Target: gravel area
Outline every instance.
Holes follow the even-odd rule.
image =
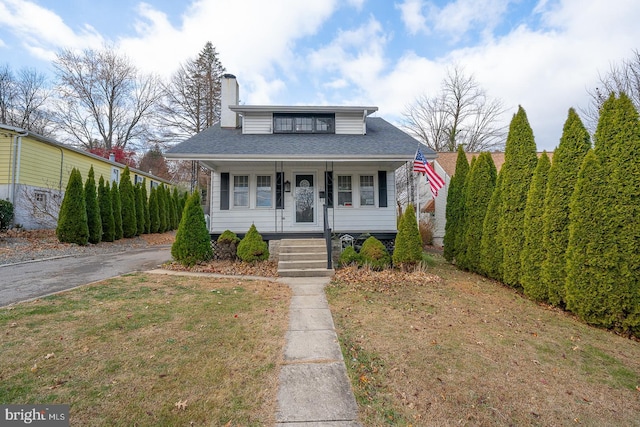
[[[133,238],[122,239],[115,242],[103,242],[93,245],[82,246],[58,242],[54,230],[33,230],[29,231],[17,230],[11,230],[0,233],[0,265],[4,265],[56,257],[80,255],[103,254],[118,252],[155,245],[169,245],[173,243],[176,231],[159,234],[144,235]]]

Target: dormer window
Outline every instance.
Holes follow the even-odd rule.
[[[273,133],[335,133],[335,114],[306,114],[284,113],[274,113],[273,118]]]

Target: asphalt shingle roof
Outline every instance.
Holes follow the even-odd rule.
[[[367,117],[367,135],[321,134],[243,134],[241,129],[223,129],[217,124],[175,146],[166,153],[171,158],[223,159],[244,156],[261,159],[288,158],[322,159],[327,158],[356,159],[377,158],[412,159],[419,144],[417,140],[383,119],[378,117]],[[421,149],[425,157],[435,157],[435,153],[422,144]]]

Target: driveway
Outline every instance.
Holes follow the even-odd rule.
[[[125,252],[94,255],[71,256],[9,265],[0,266],[0,307],[14,303],[40,297],[97,281],[136,271],[142,271],[154,269],[165,262],[171,260],[170,246],[151,246],[145,248],[129,250]]]

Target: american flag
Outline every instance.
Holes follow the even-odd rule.
[[[434,198],[438,195],[438,190],[444,186],[444,181],[435,171],[432,167],[426,160],[418,147],[414,161],[413,171],[425,174],[430,185],[430,189]]]

